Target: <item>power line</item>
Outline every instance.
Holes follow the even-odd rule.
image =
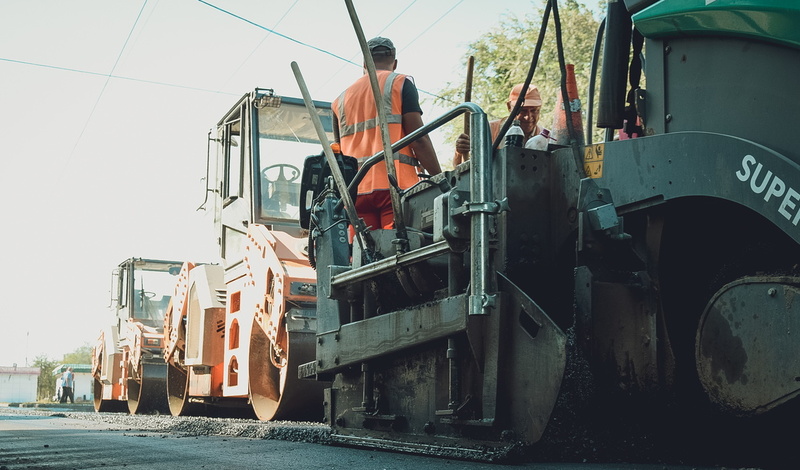
[[[413,1],[389,22],[385,27],[378,32],[378,35],[382,33],[392,25],[401,16],[412,6],[417,2],[417,0],[413,0]]]
[[[273,32],[270,31],[262,38],[258,45],[254,47],[248,55],[240,64],[228,78],[224,83],[223,87],[235,76],[244,65],[253,55],[261,46],[264,42]],[[300,0],[295,0],[293,4],[289,7],[273,26],[273,28],[277,27],[290,12],[292,11],[299,1]]]
[[[457,6],[461,4],[465,0],[460,0],[456,3],[448,10],[418,35],[408,43],[406,45],[400,52],[401,52],[407,48],[423,35],[444,18],[450,14]]]
[[[312,49],[361,68],[361,65],[331,52],[303,42],[269,28],[236,14],[203,0],[198,0],[199,2],[247,23],[298,44]],[[459,4],[464,1],[461,0],[424,31],[413,40],[415,40],[448,14]],[[418,92],[446,101],[453,101],[448,99],[418,88]]]
[[[158,8],[160,0],[155,0],[154,2],[150,0],[151,7],[148,12],[147,15],[141,23],[141,25],[139,28],[139,33],[133,42],[129,43],[131,48],[135,47],[139,38],[143,36],[143,33],[147,30],[147,26],[154,13]]]
[[[303,42],[254,22],[250,20],[203,0],[198,0],[199,2],[226,14],[259,28],[298,44],[304,46],[346,62],[359,67],[360,65],[331,52]]]
[[[170,87],[210,93],[234,96],[240,96],[242,93],[233,93],[204,88],[188,86],[164,82],[117,75],[103,73],[46,64],[37,63],[6,58],[0,58],[1,61],[36,67],[52,69],[83,74],[101,76],[116,79],[150,84]]]
[[[39,63],[0,57],[0,61],[15,63],[25,65],[106,77],[107,79],[88,119],[90,119],[110,79],[117,79],[157,85],[224,95],[239,96],[239,94],[204,88],[188,86],[152,80],[148,80],[125,76],[115,75],[113,73],[129,40],[147,2],[145,1],[135,22],[110,73],[103,73]],[[214,5],[204,0],[197,0],[200,2],[219,11],[273,34],[303,46],[333,57],[351,65],[362,67],[358,63],[318,47],[303,42],[281,33],[271,28],[266,27]],[[412,40],[412,43],[418,39],[457,7],[464,0],[460,0]],[[415,0],[381,30],[383,32],[413,5],[417,1]],[[446,101],[452,101],[418,87],[420,93]],[[77,145],[86,128],[85,126],[75,145]],[[289,11],[296,5],[293,4]],[[407,44],[403,49],[408,48]]]
[[[71,159],[87,128],[110,80],[113,73],[117,66],[139,20],[140,19],[148,0],[144,0],[144,1],[134,22],[124,42],[112,67],[110,72],[106,75],[106,79],[94,104],[72,149],[66,159],[65,166],[69,166]],[[58,174],[63,175],[64,171]]]
[[[399,13],[387,24],[376,34],[379,36],[385,31],[411,7],[415,4],[417,0],[414,0],[408,5]],[[335,73],[330,75],[328,78],[321,86],[325,86],[336,76],[344,69],[345,65],[342,65]],[[353,59],[359,56],[361,54],[354,54],[352,57]]]

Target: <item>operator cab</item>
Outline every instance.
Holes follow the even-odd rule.
[[[139,258],[130,258],[122,263],[114,272],[114,281],[112,287],[112,307],[116,309],[119,322],[134,320],[155,328],[162,328],[166,311],[172,296],[176,280],[175,276],[179,273],[182,263],[170,261],[150,260]]]
[[[257,118],[258,138],[254,159],[259,165],[261,203],[258,218],[263,220],[274,219],[290,220],[296,226],[300,211],[300,181],[303,165],[307,156],[319,153],[321,148],[316,132],[304,104],[301,100],[290,98],[281,98],[278,103],[273,95],[271,100],[262,100],[265,104],[258,108]],[[319,103],[320,117],[326,132],[332,140],[332,114],[327,103]]]
[[[255,223],[296,235],[301,231],[298,224],[301,210],[300,182],[306,157],[321,154],[321,143],[302,99],[277,96],[271,89],[257,89],[242,98],[217,125],[215,141],[219,143],[216,169],[221,185],[216,189],[218,206],[215,210],[223,257],[233,262],[240,258],[249,223]],[[328,138],[333,139],[330,103],[315,102],[316,109]]]

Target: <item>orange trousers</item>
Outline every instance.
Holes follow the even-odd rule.
[[[358,216],[364,219],[365,225],[373,230],[378,229],[391,229],[394,225],[393,211],[391,201],[390,190],[376,190],[371,193],[358,195],[356,201],[355,206]]]

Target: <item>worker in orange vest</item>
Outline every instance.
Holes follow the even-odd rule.
[[[524,100],[517,114],[514,119],[518,119],[524,134],[523,141],[523,145],[532,137],[537,135],[542,132],[542,128],[539,124],[539,120],[542,103],[541,95],[538,89],[535,85],[530,85],[526,90]],[[454,166],[459,164],[468,159],[468,154],[470,150],[470,140],[469,135],[463,133],[456,139],[456,152],[452,162]],[[509,112],[513,109],[522,91],[524,83],[513,86],[506,103]],[[494,120],[489,122],[491,137],[492,141],[495,140],[504,123],[509,118],[506,118]],[[499,147],[505,146],[502,140]]]
[[[335,122],[339,125],[333,126],[335,140],[339,143],[342,153],[359,159],[359,164],[384,149],[372,90],[365,66],[363,75],[334,100],[332,106]],[[368,40],[368,47],[373,59],[387,119],[391,144],[423,126],[417,88],[409,76],[393,72],[397,68],[396,51],[391,39],[380,37]],[[385,162],[380,162],[371,168],[359,185],[355,208],[367,227],[389,229],[393,227],[393,212]],[[423,168],[431,176],[440,173],[441,168],[430,138],[426,135],[408,146],[398,150],[394,155],[398,186],[404,190],[419,181],[418,175]]]

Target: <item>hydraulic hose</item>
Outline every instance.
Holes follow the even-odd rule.
[[[587,146],[593,142],[592,136],[594,101],[594,96],[599,57],[604,35],[606,19],[604,17],[599,26],[593,51],[588,92],[587,126],[586,133],[586,140]]]
[[[527,76],[524,83],[522,90],[526,90],[530,84],[537,66],[549,19],[550,12],[553,7],[554,0],[548,0],[545,9],[539,35]],[[514,117],[518,112],[525,98],[525,94],[523,91],[518,98],[506,121],[504,123],[492,145],[492,151],[496,150],[513,122]]]
[[[632,20],[623,2],[609,2],[606,19],[606,30],[601,77],[599,105],[598,110],[598,127],[609,129],[618,129],[622,128],[624,117],[626,79],[631,37]]]

